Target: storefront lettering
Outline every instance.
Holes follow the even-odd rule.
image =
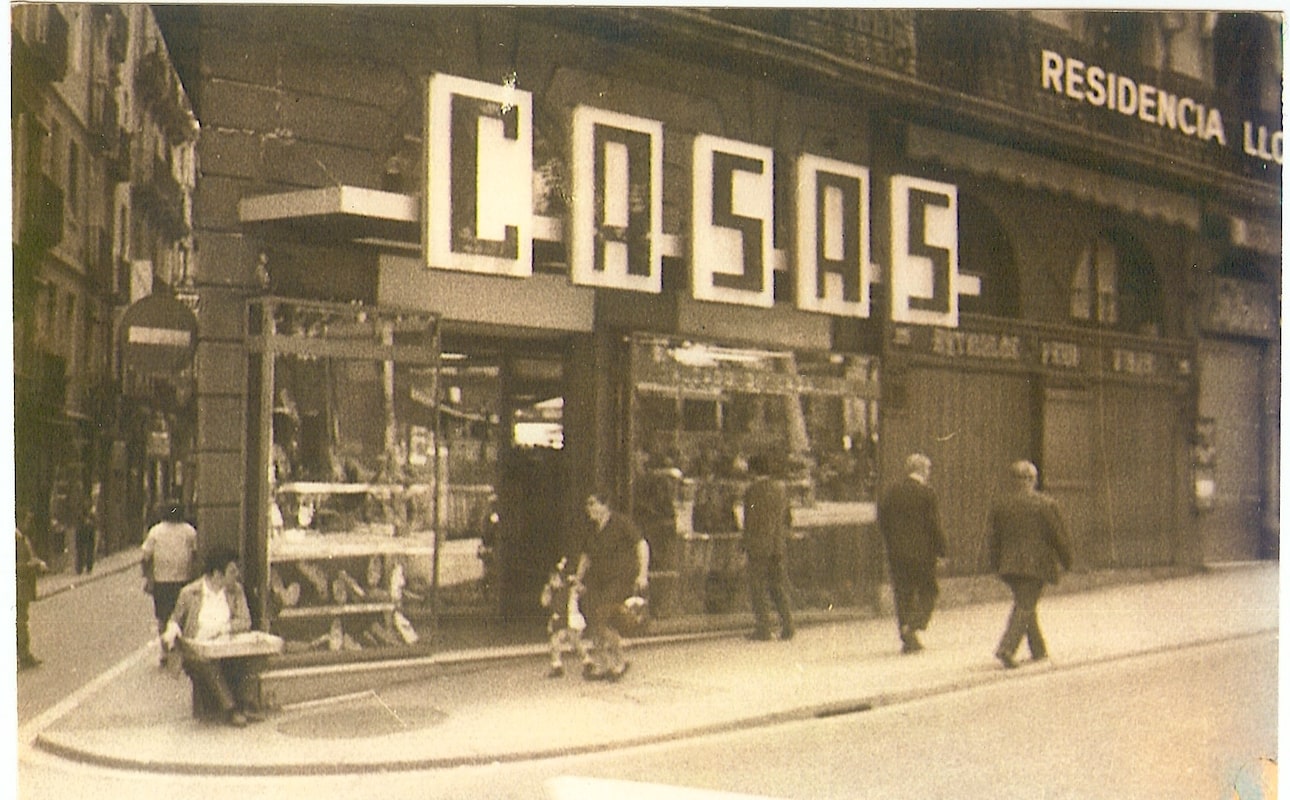
[[[1114,348],[1111,353],[1113,372],[1141,376],[1155,375],[1157,371],[1157,360],[1154,353],[1146,352],[1131,351],[1118,348]]]
[[[662,231],[662,123],[582,106],[574,110],[572,130],[573,152],[586,155],[572,162],[571,234],[568,238],[572,281],[578,284],[659,293],[661,289]]]
[[[874,269],[870,262],[869,209],[870,178],[868,168],[811,155],[801,155],[797,167],[797,216],[796,273],[798,306],[805,310],[867,318],[870,312],[870,290]]]
[[[774,153],[771,148],[705,134],[695,136],[692,153],[691,216],[688,237],[670,237],[662,232],[663,123],[583,106],[574,109],[572,125],[570,214],[562,233],[545,233],[551,221],[536,226],[530,185],[533,167],[533,100],[530,92],[453,76],[433,75],[429,83],[427,119],[427,188],[424,212],[426,264],[435,268],[516,277],[531,276],[534,238],[561,238],[568,246],[571,280],[576,284],[655,293],[662,292],[662,257],[688,255],[694,299],[759,307],[774,305],[775,231]],[[794,272],[799,309],[862,319],[870,316],[870,288],[879,271],[871,262],[870,184],[868,168],[802,153],[796,159],[796,236],[787,258]],[[957,189],[954,185],[896,175],[891,179],[891,319],[896,322],[957,328],[959,295],[979,295],[980,278],[958,273]],[[689,253],[681,253],[676,238],[685,238]]]
[[[490,84],[446,75],[434,75],[429,82],[427,118],[431,134],[427,143],[428,174],[423,217],[426,225],[425,248],[428,262],[443,268],[527,278],[532,272],[532,191],[515,192],[516,176],[523,176],[527,186],[532,174],[532,94],[509,85]]]
[[[773,150],[767,148],[713,136],[701,135],[695,138],[693,149],[694,180],[692,185],[691,260],[692,291],[694,299],[766,307],[774,305],[772,234],[774,229],[773,186]]]
[[[1188,96],[1180,96],[1150,84],[1141,83],[1128,76],[1116,74],[1098,66],[1045,49],[1042,53],[1041,88],[1077,101],[1085,102],[1092,106],[1118,112],[1126,117],[1135,117],[1141,122],[1167,128],[1206,142],[1211,141],[1227,147],[1227,137],[1220,110],[1206,105]]]
[[[1073,369],[1080,368],[1080,350],[1078,345],[1069,342],[1043,341],[1041,345],[1041,361],[1043,366]]]
[[[1274,162],[1279,165],[1283,164],[1284,135],[1282,130],[1269,131],[1268,127],[1264,125],[1255,126],[1251,121],[1245,121],[1243,125],[1243,149],[1245,154],[1266,161]]]
[[[1021,361],[1022,350],[1020,337],[987,333],[966,332],[937,328],[933,330],[932,352],[937,355],[947,357],[963,357],[1011,361]]]

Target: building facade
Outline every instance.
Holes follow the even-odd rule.
[[[145,5],[23,4],[11,8],[15,418],[16,502],[35,513],[34,543],[44,557],[58,560],[70,545],[66,530],[86,508],[97,514],[104,550],[138,545],[147,516],[164,497],[183,492],[184,437],[194,419],[192,372],[137,370],[123,356],[122,321],[131,304],[153,295],[170,298],[191,294],[191,201],[197,128],[151,12]]]
[[[949,540],[951,575],[985,571],[985,511],[1009,461],[1030,458],[1069,513],[1078,559],[1091,568],[1188,566],[1277,555],[1282,20],[1260,14],[1001,11],[191,7],[157,11],[202,129],[194,216],[199,329],[195,371],[197,520],[204,537],[242,548],[258,623],[283,634],[300,660],[378,656],[451,643],[456,621],[531,620],[546,572],[581,540],[584,494],[602,488],[642,526],[654,553],[651,605],[661,618],[742,613],[738,503],[749,457],[767,454],[795,500],[791,576],[804,608],[873,604],[884,576],[873,524],[873,494],[915,449],[932,457]]]

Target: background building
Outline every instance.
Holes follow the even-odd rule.
[[[191,372],[149,375],[127,369],[121,357],[121,319],[131,303],[154,294],[191,300],[191,207],[197,127],[150,10],[140,5],[22,4],[11,7],[12,85],[15,425],[16,500],[36,513],[35,545],[44,557],[58,559],[70,542],[62,530],[87,506],[99,514],[104,549],[137,545],[147,517],[158,500],[183,488],[184,439],[193,421]]]
[[[1079,562],[1093,568],[1176,567],[1278,554],[1282,19],[1264,13],[177,6],[156,12],[202,129],[194,238],[200,329],[196,360],[196,515],[204,539],[242,547],[258,622],[286,634],[298,659],[363,657],[445,643],[457,629],[534,614],[538,585],[559,554],[576,548],[584,493],[604,487],[643,523],[655,549],[655,610],[664,617],[741,611],[734,515],[746,457],[771,452],[795,496],[794,583],[804,607],[873,603],[883,574],[872,527],[872,494],[914,449],[932,457],[951,544],[952,575],[985,571],[984,513],[1007,462],[1032,458],[1069,513]]]

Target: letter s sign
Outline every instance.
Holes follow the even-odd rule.
[[[960,294],[978,295],[980,290],[979,278],[958,273],[957,186],[908,176],[892,176],[891,183],[892,264],[890,273],[891,319],[895,322],[956,328],[958,324],[958,298]]]

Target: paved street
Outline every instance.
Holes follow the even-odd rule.
[[[638,784],[663,784],[781,798],[1067,798],[1121,800],[1219,797],[1277,748],[1275,687],[1265,679],[1277,669],[1277,637],[1269,634],[1096,664],[1080,669],[1037,669],[988,685],[852,715],[798,721],[609,752],[515,763],[321,777],[302,775],[257,777],[171,775],[103,769],[32,752],[21,762],[23,800],[72,797],[223,799],[231,794],[264,798],[402,796],[433,798],[487,797],[491,800],[571,800],[643,797],[682,800],[687,796]]]
[[[221,796],[233,785],[267,796],[340,796],[407,789],[416,775],[434,796],[532,797],[548,778],[567,773],[646,780],[658,777],[684,784],[792,797],[849,796],[847,788],[898,787],[908,776],[893,758],[920,753],[925,769],[908,765],[929,793],[902,796],[993,796],[983,788],[1010,774],[972,766],[974,794],[946,795],[945,768],[989,762],[998,748],[1024,749],[1032,742],[1048,742],[1031,768],[1069,791],[1050,796],[1083,796],[1080,769],[1128,797],[1147,797],[1153,773],[1120,768],[1104,776],[1109,743],[1131,741],[1145,763],[1197,764],[1180,772],[1179,788],[1223,784],[1234,769],[1274,751],[1278,566],[1254,563],[1186,577],[1052,596],[1041,607],[1053,663],[1004,673],[989,655],[1008,606],[989,601],[941,611],[927,635],[928,651],[912,658],[898,656],[889,619],[854,620],[806,627],[792,643],[752,643],[733,636],[632,647],[635,670],[619,685],[546,680],[540,653],[447,669],[437,677],[317,706],[286,709],[244,732],[196,723],[188,716],[186,682],[157,669],[150,649],[138,650],[66,709],[25,726],[20,772],[24,798],[53,797],[89,778],[123,796],[171,796],[181,784],[187,797]],[[875,754],[853,783],[853,767],[829,769],[852,752]],[[823,785],[805,783],[783,764],[820,777]]]
[[[32,649],[44,662],[40,667],[20,672],[17,678],[17,708],[19,724],[24,723],[77,690],[136,650],[155,635],[151,598],[141,590],[142,581],[131,554],[125,553],[104,560],[90,577],[64,573],[42,579],[42,598],[31,607]],[[125,563],[132,567],[112,571]]]

